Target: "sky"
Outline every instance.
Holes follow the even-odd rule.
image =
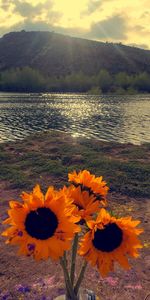
[[[31,31],[52,31],[73,36],[99,41],[121,43],[150,50],[150,0],[25,0],[0,0],[0,36],[2,36],[6,33],[13,31],[18,31],[22,30]]]

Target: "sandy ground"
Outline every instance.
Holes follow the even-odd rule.
[[[150,234],[150,228],[149,224],[150,216],[150,204],[149,199],[136,199],[114,193],[109,193],[109,202],[111,207],[117,214],[132,215],[133,217],[141,220],[141,227],[144,228],[144,233],[140,236],[144,246],[138,259],[131,261],[132,268],[128,271],[124,271],[118,266],[116,266],[116,272],[109,275],[109,277],[102,279],[97,271],[88,266],[82,286],[83,290],[89,289],[94,291],[98,295],[101,300],[145,300],[143,299],[150,300],[150,279],[150,241],[148,241]],[[55,263],[50,260],[37,263],[31,258],[17,256],[17,247],[8,245],[5,244],[5,239],[0,236],[0,300],[22,300],[27,299],[44,300],[53,299],[58,295],[63,294],[64,283],[63,282],[63,275],[59,263]],[[1,221],[6,218],[6,213],[8,206],[8,201],[11,199],[17,199],[21,192],[20,190],[11,190],[7,188],[7,185],[4,181],[0,186],[0,229],[2,233],[4,226]],[[78,258],[78,268],[80,264],[80,258]]]

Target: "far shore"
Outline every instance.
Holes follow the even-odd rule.
[[[3,93],[10,94],[36,94],[40,95],[49,94],[76,94],[94,96],[133,96],[139,95],[150,96],[150,92],[139,91],[133,90],[127,90],[129,91],[118,89],[117,91],[104,93],[97,89],[91,89],[85,92],[77,91],[66,91],[60,90],[56,91],[46,90],[42,90],[38,91],[34,90],[13,90],[7,89],[9,90],[0,90],[0,94],[5,94]]]

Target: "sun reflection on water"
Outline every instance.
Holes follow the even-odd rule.
[[[146,95],[126,96],[96,96],[76,94],[16,94],[0,93],[0,142],[19,139],[22,139],[26,136],[34,132],[51,129],[64,131],[69,133],[75,138],[79,137],[94,138],[107,141],[114,141],[124,143],[131,143],[138,144],[146,142],[150,142],[150,96]]]

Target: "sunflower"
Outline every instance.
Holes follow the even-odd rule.
[[[19,254],[23,254],[29,256],[33,255],[36,260],[45,259],[49,257],[56,260],[63,256],[64,251],[70,249],[71,245],[71,241],[73,238],[75,233],[80,230],[78,226],[72,222],[71,217],[70,219],[71,214],[74,209],[71,200],[67,200],[62,193],[55,191],[53,187],[49,187],[45,196],[45,198],[43,194],[40,189],[39,184],[34,188],[32,193],[22,193],[23,204],[16,201],[10,201],[10,208],[8,211],[9,218],[6,219],[3,223],[12,225],[1,234],[8,237],[6,243],[17,244],[19,245]]]
[[[73,203],[74,205],[75,203],[75,208],[73,212],[72,211],[73,215],[77,217],[77,220],[75,221],[82,223],[91,219],[92,215],[99,211],[99,201],[95,201],[95,199],[94,195],[88,195],[90,194],[86,191],[82,191],[80,186],[76,188],[72,184],[69,188],[65,187],[64,186],[63,191],[67,196],[67,198],[70,198]]]
[[[143,247],[137,237],[143,230],[135,228],[141,221],[134,221],[129,217],[119,218],[111,217],[107,211],[102,208],[95,221],[88,221],[87,223],[89,230],[84,236],[80,246],[79,253],[81,256],[85,257],[86,260],[90,262],[93,267],[96,266],[103,277],[107,275],[109,272],[114,270],[114,262],[117,261],[122,267],[126,269],[130,268],[127,257],[129,255],[136,258],[139,255],[137,249]]]
[[[97,201],[99,199],[104,206],[106,205],[106,196],[109,188],[107,187],[106,182],[101,179],[103,179],[102,176],[98,177],[95,177],[95,175],[92,175],[89,171],[85,170],[82,171],[80,171],[77,175],[77,172],[75,171],[71,173],[68,174],[69,181],[75,186],[77,187],[80,186],[82,191],[88,191],[90,195],[94,195]]]

